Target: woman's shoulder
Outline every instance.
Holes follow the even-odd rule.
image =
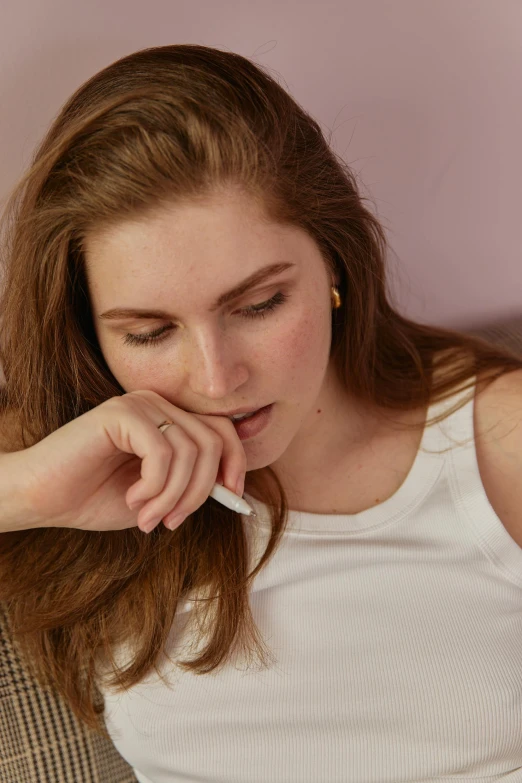
[[[482,482],[491,505],[513,539],[522,547],[522,370],[515,370],[486,385],[483,377],[478,379],[474,410],[474,425],[477,460]]]

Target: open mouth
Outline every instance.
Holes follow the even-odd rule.
[[[274,404],[273,403],[250,414],[245,415],[239,419],[235,419],[229,417],[233,422],[237,433],[241,440],[252,437],[262,431],[268,423],[271,417],[272,409]]]
[[[250,418],[256,414],[260,409],[257,410],[252,412],[253,413],[239,415],[237,416],[230,416],[229,418],[233,421],[241,421],[247,418]]]

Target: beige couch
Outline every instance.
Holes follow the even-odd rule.
[[[59,697],[46,695],[27,674],[13,645],[5,612],[0,603],[0,783],[131,783],[136,780],[131,768],[122,758],[111,743],[83,726]],[[522,355],[522,318],[512,318],[467,330],[509,347]]]

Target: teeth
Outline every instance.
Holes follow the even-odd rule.
[[[249,414],[240,414],[229,417],[233,420],[239,420],[253,416],[257,411],[255,411]]]

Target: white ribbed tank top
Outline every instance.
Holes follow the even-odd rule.
[[[170,688],[154,674],[123,695],[104,690],[106,724],[117,749],[133,767],[139,783],[418,783],[425,781],[522,782],[522,551],[497,517],[483,488],[476,458],[472,401],[441,423],[426,429],[414,463],[401,488],[383,503],[356,515],[325,515],[291,511],[288,528],[276,554],[255,581],[250,596],[254,619],[277,662],[264,671],[232,663],[211,675],[188,675],[166,661],[163,670]],[[242,517],[250,542],[255,528],[261,536],[255,563],[266,545],[266,508],[246,494],[259,516],[258,521]],[[191,617],[189,600],[180,607],[171,635],[172,652],[183,651],[181,625]],[[429,408],[428,417],[453,404],[462,392]]]

